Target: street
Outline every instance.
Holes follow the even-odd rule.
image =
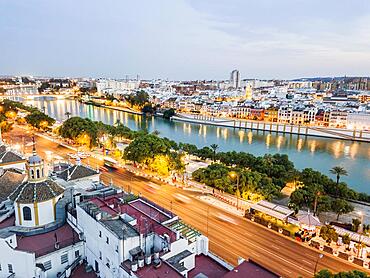
[[[219,208],[210,205],[196,198],[200,193],[183,190],[175,187],[152,180],[157,186],[149,186],[149,180],[133,174],[123,169],[118,169],[111,171],[104,171],[101,176],[103,181],[108,184],[112,181],[115,186],[138,193],[162,206],[167,209],[171,209],[176,214],[185,222],[209,237],[210,241],[210,250],[233,265],[237,264],[237,257],[250,258],[283,277],[313,277],[315,265],[319,257],[319,251],[297,242],[292,239],[283,236],[260,225],[229,213]],[[365,269],[325,253],[323,258],[318,260],[317,270],[326,268],[336,272],[357,269],[365,271]],[[51,152],[52,158],[57,155],[67,159],[67,154],[73,151],[41,137],[36,137],[38,153],[45,158]],[[9,142],[21,144],[23,136],[28,136],[24,142],[30,142],[30,136],[18,128],[14,128],[12,132],[2,135]],[[83,160],[83,164],[88,162],[93,167],[102,166],[104,162],[91,157]],[[190,202],[182,202],[173,194],[181,194],[189,198]],[[24,151],[29,154],[32,147],[26,146]],[[223,221],[222,215],[226,216]]]

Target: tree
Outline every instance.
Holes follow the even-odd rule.
[[[338,240],[338,235],[336,231],[332,226],[328,225],[325,225],[321,227],[320,232],[320,237],[324,239],[326,242],[330,244],[332,241],[337,242]]]
[[[343,214],[346,214],[351,212],[355,209],[354,208],[350,203],[343,199],[337,198],[332,203],[332,211],[336,213],[337,215],[337,220],[339,220],[339,216]]]
[[[361,221],[359,219],[355,218],[353,218],[352,221],[352,230],[353,232],[357,232],[361,223]]]
[[[349,234],[346,234],[342,236],[342,240],[343,244],[347,245],[346,246],[346,249],[348,249],[348,247],[351,241]]]
[[[336,166],[331,169],[330,168],[330,173],[334,174],[335,176],[336,174],[336,180],[337,192],[337,196],[338,194],[338,188],[341,175],[342,176],[346,176],[348,175],[347,171],[342,167],[340,166]]]
[[[216,160],[216,152],[219,147],[217,144],[211,144],[210,146],[213,151],[213,162],[217,161]]]
[[[146,114],[153,114],[155,112],[155,108],[152,106],[153,105],[148,103],[143,106],[141,111]]]
[[[347,272],[341,272],[333,274],[333,273],[326,269],[320,271],[314,275],[314,278],[366,278],[368,277],[367,273],[356,270]]]
[[[32,112],[25,117],[26,122],[32,126],[38,129],[44,129],[44,130],[48,128],[55,123],[55,119],[54,119],[47,115],[39,111],[36,111]]]
[[[168,109],[163,112],[163,118],[168,119],[169,119],[173,116],[175,115],[175,110],[172,108]]]
[[[143,163],[147,165],[158,155],[168,155],[171,147],[169,143],[165,140],[153,134],[148,134],[138,137],[134,140],[125,148],[124,153],[124,159],[130,160],[134,162]]]
[[[97,140],[98,130],[96,124],[87,118],[71,117],[63,123],[59,130],[59,134],[64,138],[68,138],[73,140],[82,145],[86,145],[91,148],[92,146],[96,144]]]

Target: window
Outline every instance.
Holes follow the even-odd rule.
[[[75,258],[78,258],[80,256],[79,251],[80,250],[76,250],[75,253]]]
[[[100,230],[99,232],[99,236],[101,239],[102,235],[102,232]]]
[[[36,176],[39,180],[40,176],[40,171],[38,168],[36,171]]]
[[[9,273],[15,273],[13,272],[13,268],[12,264],[8,264],[8,269]]]
[[[106,265],[109,269],[110,267],[110,262],[109,258],[106,258]]]
[[[44,261],[43,265],[46,271],[51,269],[52,267],[51,261],[50,260],[45,262]]]
[[[32,220],[31,209],[28,207],[23,207],[23,219],[28,221]]]
[[[0,271],[2,271],[2,267],[0,263]]]
[[[68,253],[64,254],[61,256],[61,264],[68,263]]]
[[[35,170],[31,169],[31,178],[34,179],[34,171]]]
[[[119,249],[117,244],[115,252],[116,251],[118,254]]]
[[[99,259],[102,260],[102,253],[103,252],[99,251]]]
[[[109,239],[110,238],[106,237],[106,243],[109,244]]]

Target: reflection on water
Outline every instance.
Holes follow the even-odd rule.
[[[106,123],[113,124],[119,121],[130,128],[135,130],[144,128],[150,131],[158,130],[161,136],[175,140],[195,144],[200,147],[214,143],[219,145],[219,151],[233,150],[249,152],[255,155],[262,155],[266,153],[286,153],[298,168],[311,167],[329,175],[329,169],[334,166],[341,165],[347,169],[349,176],[342,178],[355,189],[370,193],[370,143],[365,143],[339,140],[316,137],[307,137],[303,135],[281,134],[265,131],[254,131],[236,128],[227,128],[169,121],[161,118],[145,117],[79,103],[73,100],[57,100],[53,101],[39,100],[26,103],[40,108],[45,107],[45,112],[60,121],[67,119],[66,112],[99,121],[100,120]]]

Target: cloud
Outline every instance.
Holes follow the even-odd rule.
[[[255,1],[237,0],[207,0],[199,1],[191,0],[131,1],[105,0],[58,1],[48,0],[15,0],[0,2],[0,36],[7,39],[0,44],[1,57],[0,74],[21,73],[48,75],[123,77],[127,74],[134,76],[138,74],[145,78],[156,78],[185,79],[228,78],[228,72],[235,68],[240,68],[243,77],[276,78],[289,78],[313,75],[367,75],[369,71],[370,45],[370,10],[367,0],[344,1],[341,5],[332,0],[323,1],[285,0],[278,1],[268,0]]]

